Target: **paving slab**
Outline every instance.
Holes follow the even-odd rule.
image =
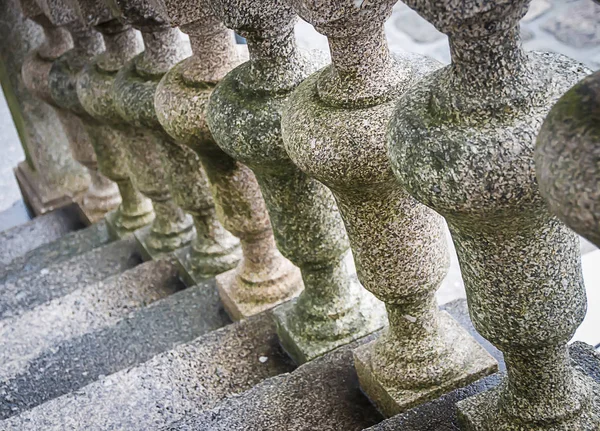
[[[228,398],[211,410],[192,415],[168,426],[164,430],[175,431],[253,431],[280,430],[284,429],[292,431],[308,430],[361,430],[379,422],[384,418],[361,391],[354,365],[352,350],[376,338],[376,334],[336,350],[301,366],[291,373],[268,379],[247,392]],[[441,307],[447,311],[479,341],[485,341],[480,335],[476,333],[469,318],[465,300],[458,300]],[[486,341],[483,346],[494,356],[502,361],[501,353]]]
[[[80,230],[68,233],[56,240],[42,245],[14,259],[8,264],[4,266],[0,265],[0,283],[4,283],[11,279],[19,278],[30,272],[38,271],[52,264],[66,260],[74,256],[85,253],[110,242],[111,238],[108,232],[105,222],[103,221],[96,224]]]
[[[2,319],[20,314],[27,310],[51,300],[69,293],[77,289],[104,279],[112,275],[120,273],[141,263],[141,258],[136,249],[136,243],[132,237],[102,246],[83,254],[75,256],[65,261],[56,263],[34,272],[30,272],[22,277],[8,280],[0,285],[1,294],[0,299],[0,319]]]
[[[28,222],[2,232],[0,232],[0,269],[5,265],[9,264],[12,260],[44,244],[54,241],[67,233],[85,227],[75,215],[75,208],[71,205],[34,219]]]
[[[96,381],[79,390],[52,400],[0,423],[0,430],[32,430],[56,431],[81,430],[114,430],[141,431],[156,430],[191,413],[211,408],[228,396],[245,391],[267,378],[291,371],[294,366],[281,349],[276,336],[274,322],[265,314],[261,314],[214,331],[159,355],[136,367],[125,369]],[[157,305],[190,290],[186,290],[156,303]],[[172,318],[180,312],[178,308],[174,308]]]
[[[52,349],[62,342],[107,326],[113,325],[133,312],[180,290],[185,287],[178,277],[178,271],[174,261],[160,260],[145,263],[99,282],[82,287],[64,296],[56,298],[18,316],[0,321],[0,380],[6,380],[26,370],[30,362],[47,350]]]
[[[399,415],[393,417],[379,424],[368,429],[368,431],[455,431],[461,429],[457,416],[456,403],[468,397],[493,388],[498,385],[504,374],[498,373],[473,383],[466,387],[454,391],[436,400]],[[570,346],[571,359],[577,368],[600,384],[600,355],[591,346],[577,341]]]
[[[115,388],[119,387],[121,380],[104,377],[131,366],[143,363],[158,354],[172,349],[176,346],[193,340],[202,335],[231,323],[219,302],[214,280],[186,289],[155,302],[147,307],[133,312],[115,324],[59,343],[28,362],[27,367],[22,373],[7,380],[0,381],[0,418],[8,418],[53,399],[77,390],[99,379],[104,382],[98,389],[110,389],[112,383],[116,383]],[[122,384],[131,384],[131,391],[135,390],[135,379],[127,377]],[[117,419],[129,414],[128,407],[121,407],[125,410]],[[95,429],[106,429],[99,423]],[[136,400],[136,395],[132,394],[130,400]],[[73,396],[74,401],[80,398]],[[71,429],[87,429],[75,427]]]

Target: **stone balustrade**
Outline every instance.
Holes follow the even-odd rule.
[[[75,86],[77,75],[85,63],[105,49],[101,37],[95,30],[84,28],[74,15],[72,7],[58,0],[32,2],[25,0],[21,3],[28,6],[23,8],[33,20],[41,24],[48,35],[47,40],[50,48],[58,54],[69,41],[69,35],[72,42],[72,48],[62,52],[60,56],[31,56],[29,61],[24,64],[23,75],[32,91],[55,108],[67,136],[72,154],[77,161],[87,168],[91,178],[91,183],[87,191],[80,199],[80,207],[87,220],[93,223],[103,218],[106,213],[117,208],[121,201],[117,186],[98,171],[98,161],[88,131],[94,133],[94,121],[82,108],[77,97]]]
[[[412,0],[405,2],[449,37],[452,65],[429,74],[400,98],[390,125],[390,152],[393,168],[400,182],[413,197],[446,217],[456,247],[466,289],[471,318],[476,329],[503,352],[508,374],[504,382],[496,389],[479,394],[460,402],[457,407],[468,430],[526,429],[531,430],[597,429],[597,417],[592,408],[594,395],[591,386],[570,364],[567,344],[585,315],[585,292],[581,273],[579,243],[576,235],[549,212],[538,190],[533,157],[535,137],[546,115],[557,98],[589,71],[575,62],[558,54],[525,53],[520,42],[519,21],[526,13],[530,1],[524,0],[494,4],[471,4],[459,9],[453,1]]]
[[[355,363],[362,388],[384,413],[391,416],[493,372],[497,369],[495,360],[447,313],[438,311],[435,294],[447,272],[449,261],[443,218],[413,199],[396,181],[387,156],[386,129],[399,98],[421,77],[440,68],[433,60],[413,54],[391,55],[386,43],[383,25],[390,13],[395,0],[372,1],[357,9],[347,0],[338,0],[319,3],[297,0],[292,2],[299,14],[328,38],[333,63],[306,79],[291,95],[282,117],[283,136],[285,147],[293,162],[309,175],[326,185],[333,193],[347,230],[360,280],[365,287],[386,304],[389,326],[379,339],[360,347],[355,353]]]
[[[69,0],[80,21],[87,27],[93,27],[103,36],[105,51],[94,57],[84,65],[77,78],[77,96],[84,110],[98,123],[94,131],[88,132],[97,155],[102,154],[102,158],[98,160],[100,171],[118,185],[123,200],[118,210],[107,215],[108,226],[116,237],[123,237],[128,235],[152,222],[155,217],[151,201],[139,192],[139,182],[131,168],[133,157],[128,150],[128,145],[131,140],[135,139],[135,135],[119,116],[114,106],[112,88],[117,72],[129,60],[141,51],[142,44],[134,30],[129,26],[120,23],[110,15],[109,11],[102,1]]]
[[[190,39],[193,55],[175,66],[165,75],[158,87],[155,98],[155,108],[161,124],[171,137],[182,146],[191,150],[199,159],[207,174],[219,217],[226,229],[240,239],[243,252],[242,260],[236,268],[217,277],[217,284],[227,312],[235,320],[250,316],[270,308],[298,294],[302,287],[299,272],[276,248],[270,221],[260,189],[251,170],[233,158],[218,147],[207,125],[206,110],[209,98],[215,85],[234,67],[243,60],[236,49],[232,32],[226,29],[214,16],[207,2],[187,2],[168,0],[157,5],[165,10],[171,24],[180,26]]]
[[[116,223],[130,233],[152,219],[149,203],[133,186],[152,199],[157,215],[152,226],[135,233],[150,254],[180,249],[196,234],[190,248],[177,255],[192,282],[216,275],[221,302],[234,321],[267,311],[276,324],[280,344],[296,363],[307,362],[359,339],[351,357],[363,392],[384,416],[396,415],[469,385],[468,395],[455,404],[462,429],[472,431],[596,431],[600,429],[600,384],[571,360],[568,343],[585,315],[586,305],[577,232],[600,247],[600,108],[600,74],[556,53],[524,52],[518,27],[532,0],[460,3],[455,0],[405,0],[406,4],[449,37],[452,63],[445,67],[419,54],[390,54],[383,27],[396,0],[77,0],[77,8],[59,8],[60,0],[37,0],[29,14],[47,28],[47,46],[42,47],[46,80],[38,94],[78,121],[94,147],[100,170],[119,185],[123,198]],[[447,225],[456,249],[467,294],[470,317],[476,330],[503,353],[507,372],[500,384],[484,392],[474,382],[499,370],[497,361],[450,314],[439,309],[434,295],[448,271]],[[297,49],[293,31],[298,14],[328,39],[331,63],[324,54]],[[247,38],[248,56],[235,46],[232,30]],[[253,393],[267,392],[287,377],[267,382]],[[76,80],[78,103],[65,89]],[[100,54],[101,44],[91,25],[102,34],[106,50]],[[190,37],[191,49],[183,40],[177,26]],[[218,421],[224,411],[203,413]],[[68,28],[76,46],[68,52]],[[144,51],[133,29],[141,31]],[[299,367],[300,373],[310,374],[312,367]],[[367,342],[360,339],[382,329]],[[248,391],[235,402],[254,396]]]
[[[277,307],[274,311],[281,343],[296,362],[304,362],[381,328],[385,320],[381,304],[362,288],[349,268],[349,243],[341,217],[330,191],[296,167],[286,152],[282,139],[281,116],[290,94],[303,80],[323,64],[320,55],[301,52],[296,47],[293,28],[297,18],[291,6],[285,2],[273,0],[265,1],[240,0],[210,2],[217,17],[248,40],[249,60],[228,73],[215,88],[208,104],[208,123],[217,143],[225,152],[252,169],[261,188],[271,220],[278,249],[300,269],[305,288],[297,299]]]
[[[194,284],[199,280],[213,277],[236,266],[240,258],[240,248],[238,239],[224,229],[217,218],[215,207],[207,179],[198,156],[192,149],[178,143],[165,132],[158,118],[154,102],[156,91],[161,79],[167,71],[191,54],[190,45],[182,39],[179,29],[169,27],[161,10],[144,1],[120,1],[112,7],[122,21],[140,30],[145,43],[145,50],[126,65],[117,75],[113,89],[116,107],[123,119],[146,134],[146,141],[139,140],[140,147],[135,152],[145,152],[147,157],[157,161],[147,167],[147,174],[153,176],[155,195],[171,193],[177,205],[192,215],[196,235],[190,250],[186,250],[180,260],[187,278]],[[185,231],[186,220],[182,211],[174,212],[171,204],[172,221],[180,220],[181,232]],[[155,170],[158,163],[162,166],[162,170]]]

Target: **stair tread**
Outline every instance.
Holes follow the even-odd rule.
[[[83,387],[95,381],[101,376],[106,376],[128,367],[145,362],[158,354],[230,323],[220,303],[214,281],[191,287],[159,300],[112,325],[60,342],[28,362],[26,370],[8,380],[0,381],[0,417],[6,418]]]
[[[105,221],[101,221],[84,229],[67,233],[59,238],[51,242],[43,244],[36,248],[14,259],[7,265],[0,265],[0,279],[3,282],[23,276],[29,273],[68,259],[74,256],[85,253],[110,242],[111,240]]]
[[[3,347],[0,353],[0,380],[5,380],[20,373],[32,359],[61,342],[114,324],[139,309],[184,288],[183,284],[178,278],[177,265],[167,260],[147,262],[107,279],[78,289],[66,295],[52,300],[17,316],[0,321],[0,343]]]
[[[228,398],[214,409],[186,418],[162,429],[171,431],[222,431],[306,430],[332,430],[358,431],[381,421],[383,417],[360,391],[358,380],[353,365],[352,349],[374,337],[370,336],[358,342],[352,343],[303,365],[291,373],[270,378],[244,393]]]
[[[384,419],[361,391],[354,366],[352,351],[358,346],[375,338],[377,333],[370,336],[336,350],[301,366],[290,374],[269,379],[243,393],[227,399],[211,410],[193,414],[164,428],[164,431],[190,431],[194,430],[211,431],[255,431],[287,429],[296,431],[305,430],[332,430],[358,431],[378,423]],[[474,336],[475,331],[468,316],[466,301],[459,299],[441,307],[446,310]],[[501,359],[501,353],[490,344],[485,345],[497,359]]]
[[[0,285],[0,289],[4,293],[0,297],[0,319],[20,314],[25,311],[50,300],[64,295],[80,287],[85,286],[126,270],[142,262],[136,250],[136,242],[132,237],[102,246],[64,261],[50,265],[38,271],[28,273],[21,277],[7,280]]]
[[[273,322],[268,315],[263,314],[227,326],[209,333],[161,354],[138,366],[126,369],[100,379],[77,391],[54,399],[2,422],[0,428],[7,430],[91,430],[124,429],[129,431],[157,429],[183,417],[191,412],[212,407],[226,396],[246,390],[268,377],[291,371],[295,367],[279,347]],[[117,349],[110,354],[119,355],[129,346],[112,343]],[[172,307],[173,319],[183,304]],[[78,352],[66,352],[65,358],[75,358]],[[166,301],[189,290],[187,289],[160,302]],[[190,316],[184,316],[181,323],[185,325]],[[139,331],[152,331],[147,326]],[[260,357],[267,357],[268,361],[262,362]],[[160,323],[155,330],[163,330]],[[109,333],[107,340],[115,335]]]
[[[16,226],[4,231],[0,232],[0,267],[9,263],[14,259],[42,245],[53,241],[72,231],[79,229],[83,226],[79,220],[74,215],[74,211],[72,207],[68,206],[56,210],[48,214],[36,218],[26,223]]]

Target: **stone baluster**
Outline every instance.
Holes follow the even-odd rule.
[[[251,170],[231,157],[217,146],[208,128],[206,120],[206,108],[213,88],[230,70],[242,61],[236,50],[233,34],[211,15],[207,2],[186,2],[178,0],[168,0],[163,3],[171,25],[180,25],[182,30],[189,35],[194,55],[180,63],[165,75],[158,87],[155,102],[158,117],[165,130],[178,142],[197,154],[207,173],[219,216],[227,230],[240,238],[243,252],[243,257],[237,268],[217,277],[217,284],[226,309],[231,317],[236,320],[261,312],[297,295],[302,288],[300,273],[289,261],[282,256],[276,247],[270,222],[260,189]]]
[[[76,163],[71,154],[67,138],[60,122],[52,107],[42,102],[28,90],[23,79],[23,64],[27,61],[43,61],[38,48],[32,51],[32,47],[40,47],[45,41],[44,31],[38,24],[24,17],[22,8],[17,0],[5,0],[0,9],[0,71],[0,78],[2,89],[24,152],[26,160],[19,163],[14,171],[24,199],[36,215],[42,214],[72,202],[77,195],[85,192],[89,182],[89,178],[83,167]],[[8,200],[14,192],[3,197]]]
[[[101,174],[98,170],[97,158],[87,130],[93,127],[90,123],[91,119],[81,106],[77,97],[75,86],[76,78],[84,63],[105,49],[101,37],[94,29],[85,29],[75,17],[72,7],[59,0],[41,0],[36,3],[40,7],[39,12],[44,15],[42,22],[47,26],[61,27],[69,33],[73,42],[73,47],[51,62],[48,68],[40,68],[34,63],[24,71],[32,85],[43,85],[46,101],[54,107],[66,133],[73,156],[80,163],[87,168],[91,178],[91,183],[87,191],[80,199],[81,210],[89,222],[95,222],[103,218],[106,213],[117,208],[121,201],[117,185]],[[40,71],[44,71],[45,75],[40,77]]]
[[[377,0],[359,4],[351,0],[331,0],[318,3],[306,0],[292,0],[296,12],[328,38],[333,63],[307,79],[291,95],[282,116],[283,141],[292,161],[308,175],[326,185],[333,193],[346,227],[361,283],[387,305],[389,326],[379,339],[358,348],[354,353],[357,372],[363,390],[384,414],[391,416],[496,371],[497,363],[449,314],[438,310],[435,294],[447,272],[449,261],[443,218],[411,197],[397,183],[387,157],[386,129],[400,95],[425,74],[439,67],[434,61],[412,54],[392,56],[388,49],[383,26],[396,0]]]
[[[466,289],[471,318],[477,330],[503,352],[508,374],[503,383],[495,389],[470,397],[457,405],[466,430],[597,430],[598,426],[590,408],[593,394],[589,382],[570,366],[567,344],[585,315],[585,298],[577,237],[547,211],[536,184],[533,153],[536,133],[553,102],[586,72],[584,67],[558,54],[525,53],[521,45],[518,22],[526,13],[529,0],[506,2],[473,2],[458,8],[455,1],[407,0],[407,4],[449,36],[452,64],[424,78],[401,97],[390,125],[389,148],[393,168],[402,185],[418,200],[446,217],[456,247]]]
[[[280,119],[283,107],[294,88],[320,65],[320,61],[310,61],[309,56],[296,49],[293,27],[297,19],[290,5],[278,0],[261,1],[251,0],[222,1],[210,2],[218,17],[223,18],[224,24],[247,38],[250,60],[229,73],[214,90],[208,105],[208,123],[218,145],[235,159],[249,166],[256,176],[266,202],[279,250],[301,269],[305,289],[297,300],[280,305],[274,311],[281,343],[296,362],[304,362],[380,328],[384,322],[384,314],[380,303],[363,289],[349,269],[349,244],[342,220],[330,191],[318,182],[308,177],[293,164],[286,152],[282,142]]]
[[[578,83],[560,98],[546,118],[538,136],[535,156],[536,168],[536,176],[540,185],[540,191],[553,213],[576,232],[600,248],[600,190],[598,186],[600,179],[600,72],[596,72]]]
[[[239,240],[225,230],[217,219],[215,207],[207,179],[199,159],[193,149],[177,143],[165,132],[158,119],[154,105],[154,100],[157,87],[164,74],[176,64],[190,55],[190,47],[181,37],[179,30],[169,27],[161,11],[144,0],[123,0],[113,5],[121,20],[139,29],[145,42],[145,51],[136,57],[118,73],[114,86],[116,107],[123,118],[134,126],[152,132],[143,151],[154,152],[153,158],[160,157],[164,171],[161,181],[167,180],[174,199],[179,206],[192,214],[196,235],[190,250],[184,250],[180,260],[188,282],[195,284],[198,280],[214,276],[235,267],[240,259]],[[169,193],[166,182],[157,183],[159,178],[155,175],[155,193]]]
[[[193,219],[175,203],[168,182],[166,168],[163,164],[160,151],[160,139],[148,127],[146,120],[155,116],[153,104],[154,90],[162,75],[168,68],[188,55],[176,30],[163,27],[155,31],[151,23],[153,19],[149,16],[147,26],[139,26],[144,42],[144,50],[124,63],[115,77],[111,96],[115,112],[127,128],[128,136],[126,147],[129,154],[129,168],[134,173],[135,183],[143,194],[152,200],[156,216],[153,225],[135,234],[146,258],[152,258],[164,253],[174,251],[187,245],[194,236]],[[125,25],[130,26],[134,20],[120,14],[118,6],[110,1],[111,13]]]
[[[115,111],[111,90],[116,74],[121,66],[141,51],[141,42],[132,28],[113,19],[105,5],[99,0],[70,0],[78,17],[87,27],[92,26],[102,34],[106,50],[85,64],[77,79],[77,94],[82,106],[89,115],[98,122],[88,131],[97,155],[103,155],[98,160],[100,171],[117,183],[122,197],[122,203],[117,211],[107,215],[106,219],[111,232],[118,237],[126,236],[154,221],[154,213],[151,202],[138,191],[137,180],[129,168],[129,160],[130,156],[126,150],[127,143],[131,138],[129,131]]]
[[[22,76],[25,86],[34,96],[53,107],[62,126],[72,151],[79,145],[81,125],[73,115],[59,108],[52,97],[49,82],[49,77],[54,61],[73,48],[73,42],[68,31],[53,24],[48,15],[44,13],[38,4],[33,0],[21,0],[20,4],[24,15],[42,27],[45,36],[45,40],[40,47],[29,54],[23,63],[22,70]],[[81,192],[85,192],[89,185],[89,180],[81,178],[77,189]]]

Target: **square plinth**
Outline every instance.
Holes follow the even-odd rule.
[[[384,416],[390,417],[412,408],[418,405],[438,397],[457,388],[463,387],[498,370],[498,363],[477,341],[446,312],[442,310],[441,315],[442,324],[455,335],[453,344],[469,351],[469,361],[458,375],[440,385],[427,388],[421,388],[412,390],[400,389],[388,386],[380,382],[372,372],[371,361],[372,352],[376,341],[373,341],[354,350],[354,361],[361,388],[365,394]]]
[[[336,339],[309,339],[292,331],[289,320],[297,300],[290,301],[275,308],[271,312],[277,327],[277,332],[281,345],[297,365],[310,361],[342,346],[350,343],[366,336],[384,327],[387,323],[387,317],[384,304],[362,288],[360,292],[361,298],[360,302],[362,321],[349,336]]]
[[[216,282],[219,295],[224,307],[230,318],[234,321],[238,321],[263,312],[288,301],[293,298],[299,295],[302,290],[302,285],[300,273],[292,274],[292,278],[286,281],[287,285],[294,287],[289,290],[287,295],[282,295],[280,299],[272,301],[260,301],[250,302],[240,301],[233,290],[237,285],[235,282],[237,267],[216,276]]]
[[[85,187],[78,191],[72,192],[66,190],[62,190],[56,187],[52,187],[35,172],[30,168],[26,162],[20,162],[14,170],[14,174],[25,202],[36,216],[38,216],[73,203],[77,195],[85,192]]]
[[[207,277],[200,274],[194,272],[189,262],[189,257],[191,250],[191,245],[175,251],[174,254],[178,268],[180,276],[185,285],[189,287],[194,285],[213,277]]]
[[[499,407],[499,387],[477,394],[457,403],[458,417],[462,427],[466,431],[519,431],[523,430],[532,431],[600,431],[600,385],[590,377],[577,371],[576,377],[578,381],[578,385],[587,386],[592,396],[587,404],[587,408],[582,409],[581,414],[574,417],[570,417],[561,422],[545,423],[525,423],[506,416]]]

